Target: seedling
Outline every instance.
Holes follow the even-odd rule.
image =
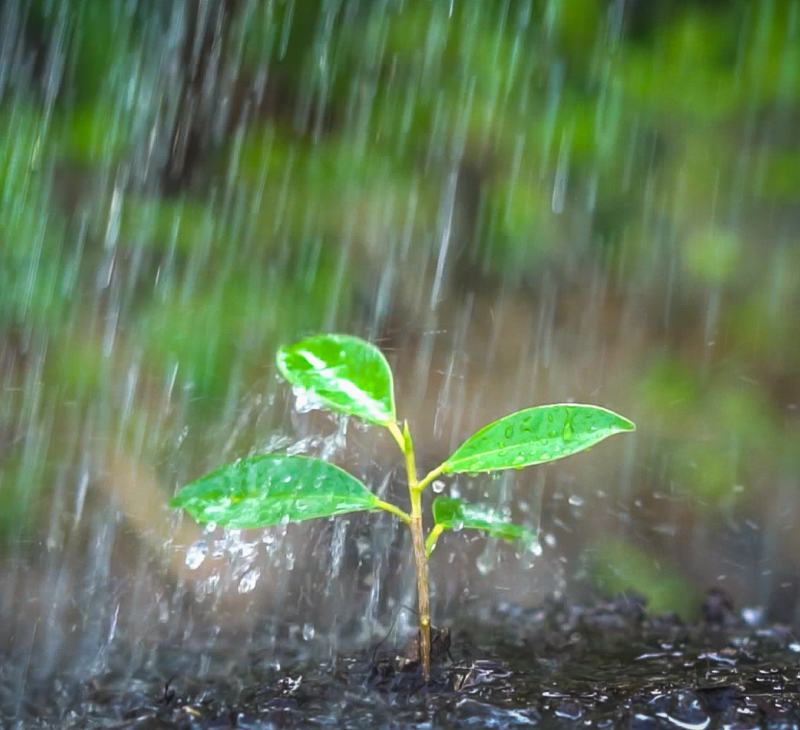
[[[170,502],[170,507],[186,509],[196,521],[235,528],[257,528],[360,511],[387,510],[411,529],[418,595],[419,645],[424,677],[429,679],[431,655],[428,560],[442,531],[450,529],[474,529],[533,549],[537,544],[535,531],[510,522],[506,515],[489,505],[439,496],[432,503],[433,528],[426,535],[423,523],[422,494],[440,474],[477,473],[522,468],[559,459],[588,448],[615,433],[636,430],[632,422],[608,410],[590,405],[562,404],[534,407],[519,411],[491,423],[466,440],[448,459],[419,480],[412,438],[406,421],[401,428],[397,421],[392,373],[384,355],[372,344],[353,336],[325,333],[279,349],[276,363],[285,380],[328,408],[387,428],[404,455],[411,512],[379,499],[359,479],[323,460],[297,455],[269,454],[248,458],[223,466],[181,489]]]

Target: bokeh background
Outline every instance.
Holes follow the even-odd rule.
[[[448,480],[444,490],[494,499],[540,530],[543,556],[534,560],[475,535],[448,534],[434,553],[435,621],[442,623],[486,600],[534,605],[553,593],[574,600],[632,589],[648,596],[652,608],[696,618],[703,592],[715,585],[772,619],[794,623],[800,615],[800,1],[782,0],[2,0],[0,10],[0,598],[3,647],[42,674],[74,657],[100,669],[115,641],[132,640],[143,659],[154,643],[270,633],[334,650],[342,636],[372,637],[414,599],[406,538],[387,517],[358,517],[249,534],[204,531],[165,507],[177,487],[228,459],[282,448],[322,455],[352,470],[384,494],[403,500],[402,465],[387,434],[307,409],[275,375],[275,347],[315,331],[345,331],[376,341],[395,367],[400,413],[410,420],[423,466],[430,469],[479,426],[519,407],[573,399],[614,408],[640,427],[571,460],[498,478]]]

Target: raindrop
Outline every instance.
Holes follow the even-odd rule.
[[[505,437],[509,439],[513,437],[514,433],[514,428],[512,425],[508,425],[505,430]]]
[[[561,436],[564,441],[570,441],[573,437],[574,434],[572,424],[568,421],[563,428]]]
[[[583,709],[576,701],[570,700],[565,700],[559,704],[555,711],[555,716],[574,721],[578,720],[583,714]]]
[[[258,582],[260,575],[260,570],[255,567],[244,574],[239,583],[238,592],[241,594],[252,592]]]
[[[315,629],[313,625],[309,623],[305,623],[302,630],[302,635],[304,640],[309,641],[313,639],[315,635]]]
[[[432,488],[435,493],[439,494],[443,492],[446,486],[444,481],[440,480],[434,480],[431,485]]]
[[[741,614],[743,620],[751,627],[757,627],[762,623],[764,616],[764,609],[761,607],[747,607],[742,609]]]
[[[491,546],[487,546],[487,547],[476,560],[476,566],[481,575],[487,576],[493,567],[493,551],[491,550]]]
[[[318,410],[324,409],[324,403],[313,393],[303,388],[295,387],[293,393],[295,400],[295,404],[294,408],[297,413],[303,414]]]
[[[191,570],[195,570],[199,568],[205,560],[208,553],[208,546],[206,542],[202,540],[198,540],[190,546],[186,553],[185,562],[186,566]]]
[[[571,495],[569,498],[569,504],[576,507],[581,507],[584,503],[584,498],[579,495]]]

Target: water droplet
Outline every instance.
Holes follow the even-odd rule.
[[[260,569],[253,568],[245,573],[239,582],[238,591],[241,594],[249,593],[254,589],[260,576]]]
[[[446,486],[443,480],[434,480],[431,485],[432,488],[435,493],[439,494],[443,492]]]
[[[309,641],[313,639],[315,635],[315,629],[313,625],[309,623],[305,623],[302,630],[302,635],[304,640]]]
[[[461,531],[462,530],[464,526],[463,521],[455,521],[452,526],[452,530],[455,532]]]
[[[572,424],[568,421],[563,428],[561,436],[564,441],[570,441],[573,437],[574,434]]]
[[[747,607],[741,610],[742,619],[751,627],[756,627],[762,623],[764,616],[764,609],[761,607]]]
[[[569,504],[577,507],[584,505],[584,501],[583,497],[579,495],[571,495],[569,498]]]
[[[476,566],[481,575],[487,575],[492,570],[493,564],[493,556],[491,546],[487,546],[487,547],[476,560]]]
[[[317,410],[325,409],[324,403],[312,392],[299,387],[294,387],[293,392],[295,399],[295,405],[294,407],[296,412],[302,414],[308,413]]]
[[[202,540],[199,540],[192,544],[187,551],[185,559],[186,566],[191,570],[195,570],[199,568],[205,560],[208,553],[208,546],[206,542]]]
[[[509,439],[513,437],[514,433],[514,429],[513,425],[508,425],[505,429],[505,437]]]

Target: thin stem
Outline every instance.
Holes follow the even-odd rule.
[[[429,558],[439,537],[446,528],[443,524],[436,524],[429,534],[425,544],[425,550],[426,558]]]
[[[440,474],[444,471],[445,464],[443,463],[430,472],[418,483],[417,488],[422,491]]]
[[[417,474],[413,444],[407,422],[406,422],[402,433],[403,441],[403,451],[405,458],[405,463],[409,490],[417,490],[422,491],[419,487],[417,480]]]
[[[431,667],[430,604],[427,557],[423,528],[421,501],[421,494],[425,485],[418,484],[413,444],[407,422],[404,424],[402,432],[396,423],[392,422],[386,424],[404,455],[411,508],[411,516],[396,508],[387,510],[401,518],[411,528],[414,559],[417,582],[419,629],[419,639],[418,643],[425,681],[430,679]],[[387,504],[387,507],[395,507]]]
[[[426,681],[430,680],[431,668],[430,609],[427,555],[425,549],[421,505],[421,491],[410,483],[409,488],[411,498],[412,512],[411,530],[417,578],[419,626],[419,648],[423,669],[423,674]]]
[[[393,421],[384,424],[390,432],[398,445],[402,452],[405,453],[405,440],[403,434],[397,424]]]
[[[376,506],[381,509],[391,513],[410,526],[412,521],[411,516],[393,504],[380,500],[376,500]]]

